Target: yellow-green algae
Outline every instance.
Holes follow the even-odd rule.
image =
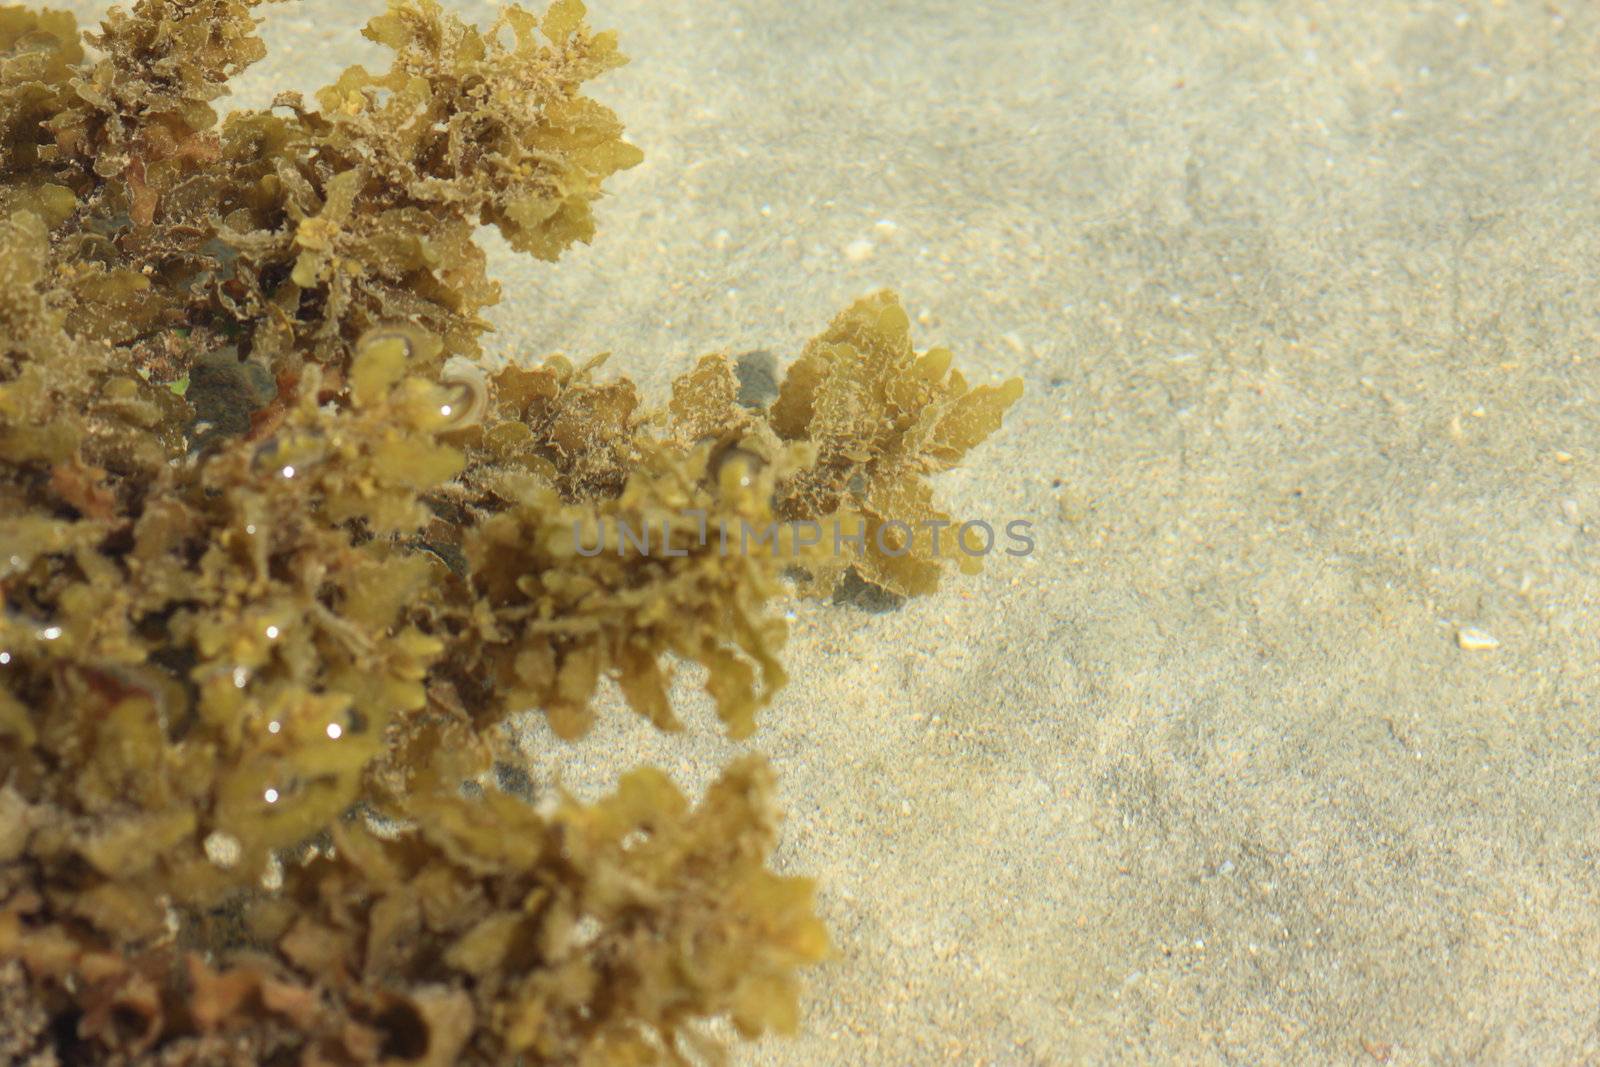
[[[858,302],[802,353],[769,411],[741,408],[730,361],[709,355],[676,382],[664,411],[645,407],[633,385],[560,358],[490,374],[477,364],[482,309],[499,299],[472,231],[495,225],[513,248],[548,259],[589,236],[603,179],[640,159],[611,112],[580,94],[583,82],[623,62],[611,35],[590,33],[577,0],[558,0],[540,17],[511,7],[484,33],[423,0],[396,0],[365,32],[396,55],[382,75],[351,67],[311,105],[286,93],[268,111],[216,112],[229,79],[263,54],[250,0],[142,0],[81,40],[71,15],[0,6],[0,1016],[0,1062],[34,1064],[642,1064],[720,1061],[701,1023],[726,1016],[745,1037],[797,1025],[796,970],[828,953],[807,882],[766,869],[776,833],[772,774],[758,757],[739,761],[693,806],[656,770],[632,771],[607,800],[539,807],[499,791],[462,792],[491,766],[506,716],[537,707],[564,738],[584,732],[602,678],[660,728],[678,726],[666,693],[673,661],[697,662],[728,733],[743,738],[782,681],[783,622],[766,608],[797,561],[782,542],[728,555],[684,527],[652,552],[582,554],[579,535],[611,524],[653,529],[693,508],[713,524],[832,521],[874,534],[890,520],[942,519],[926,482],[995,430],[1021,385],[968,389],[942,349],[914,352],[904,312],[888,293]],[[869,540],[863,560],[814,551],[800,559],[809,592],[828,593],[849,568],[899,594],[930,591],[951,554],[915,538],[902,555]]]

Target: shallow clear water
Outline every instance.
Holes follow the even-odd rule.
[[[890,285],[905,297],[920,344],[946,344],[975,382],[1022,375],[1028,390],[1003,431],[939,486],[956,514],[1035,523],[1039,549],[886,612],[797,601],[787,688],[746,746],[722,741],[692,676],[680,680],[690,730],[667,738],[618,713],[578,746],[558,747],[536,720],[522,735],[534,777],[598,792],[626,765],[654,761],[696,789],[745,747],[771,754],[788,812],[780,866],[817,876],[840,956],[811,975],[803,1036],[742,1050],[744,1062],[768,1064],[1347,1063],[1563,1063],[1600,1058],[1600,802],[1600,624],[1600,343],[1600,8],[1577,3],[763,2],[704,4],[594,0],[592,24],[617,28],[633,61],[599,86],[648,160],[611,183],[596,244],[544,265],[495,247],[491,268],[506,286],[490,349],[507,358],[603,352],[657,393],[702,351],[771,351],[781,365],[856,295]],[[346,63],[380,58],[354,31],[374,5],[315,1],[268,10],[272,57],[248,74],[238,99],[261,105],[280,87],[316,88]],[[487,22],[495,4],[449,5]]]

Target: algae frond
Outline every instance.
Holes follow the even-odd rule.
[[[585,554],[581,533],[611,524],[654,528],[688,508],[723,523],[835,518],[866,526],[939,514],[926,481],[992,432],[1021,386],[968,389],[943,350],[912,352],[904,313],[887,293],[850,308],[794,363],[771,409],[744,407],[731,361],[708,355],[676,382],[665,410],[648,407],[630,382],[560,358],[490,373],[479,364],[482,310],[500,297],[472,233],[494,225],[514,249],[548,259],[590,236],[604,179],[639,160],[612,112],[581,94],[585,82],[623,62],[612,34],[590,32],[578,0],[556,0],[541,17],[512,6],[487,31],[462,23],[431,0],[396,0],[365,31],[395,54],[381,75],[353,66],[311,103],[284,93],[269,110],[217,113],[229,79],[264,54],[252,0],[141,0],[82,38],[70,15],[0,6],[0,1009],[0,1061],[35,1064],[636,1064],[701,1062],[721,1056],[700,1024],[724,1016],[746,1037],[797,1026],[797,969],[828,954],[807,881],[767,870],[777,828],[771,771],[755,756],[733,765],[697,805],[652,769],[629,772],[609,799],[541,807],[497,790],[462,792],[493,765],[497,723],[536,708],[563,738],[584,732],[604,678],[657,727],[677,727],[667,688],[674,661],[698,663],[727,732],[742,738],[782,682],[783,620],[768,608],[796,560],[778,544],[730,557],[683,529],[652,552]],[[924,544],[857,563],[864,577],[900,594],[930,591],[947,560]],[[810,592],[828,593],[845,568],[815,554],[804,559]]]

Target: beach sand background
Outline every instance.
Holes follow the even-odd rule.
[[[957,516],[1034,522],[1038,550],[889,611],[798,601],[786,661],[794,677],[746,746],[724,741],[691,673],[678,686],[689,730],[663,738],[618,709],[582,744],[562,747],[534,720],[517,734],[536,779],[597,794],[626,766],[653,761],[695,790],[747,747],[770,754],[788,813],[778,864],[816,877],[839,957],[809,975],[803,1036],[742,1048],[743,1064],[1390,1063],[1600,1063],[1600,278],[1600,6],[1585,3],[848,0],[593,0],[591,24],[619,29],[633,62],[598,85],[648,159],[611,183],[596,244],[544,265],[489,243],[505,293],[490,350],[510,358],[603,352],[656,395],[701,352],[769,350],[784,364],[852,298],[885,285],[905,296],[920,344],[945,344],[978,383],[1021,374],[1028,390],[1003,431],[939,487]],[[356,31],[378,4],[309,0],[266,9],[272,56],[242,79],[238,101],[261,106],[280,87],[316,89],[348,62],[384,62]],[[494,4],[457,0],[456,10],[486,23]]]

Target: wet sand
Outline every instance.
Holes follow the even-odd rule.
[[[741,1049],[744,1064],[1387,1063],[1579,1063],[1600,1061],[1600,262],[1600,7],[1576,3],[807,2],[594,0],[591,23],[619,29],[632,62],[598,86],[648,156],[600,208],[600,239],[552,266],[492,251],[506,294],[490,349],[507,357],[604,352],[656,394],[700,352],[770,350],[784,363],[854,297],[884,285],[905,296],[921,344],[946,344],[976,382],[1023,375],[1028,391],[1003,432],[939,487],[958,516],[1035,522],[1038,550],[888,612],[797,601],[787,663],[794,677],[747,746],[722,741],[692,675],[680,679],[688,732],[663,738],[618,710],[579,746],[560,746],[533,720],[518,735],[536,777],[598,793],[627,765],[655,761],[695,789],[746,746],[773,758],[788,812],[779,865],[816,876],[840,956],[810,976],[802,1037]],[[313,2],[268,9],[273,57],[248,75],[239,98],[259,105],[280,85],[314,89],[347,62],[382,60],[354,31],[372,4]],[[494,5],[460,0],[454,7],[486,22]]]

